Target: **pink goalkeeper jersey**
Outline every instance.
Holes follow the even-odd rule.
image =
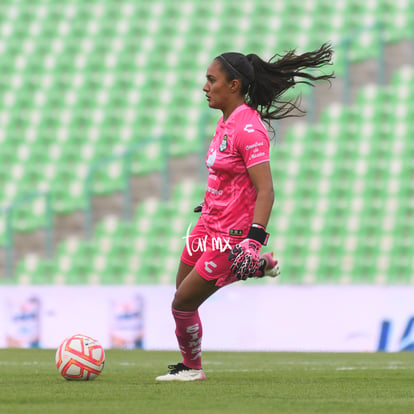
[[[269,139],[267,131],[261,120],[257,111],[244,104],[234,110],[225,123],[222,117],[218,122],[215,134],[209,148],[206,160],[206,164],[209,172],[202,215],[207,232],[211,234],[226,236],[236,236],[245,237],[252,222],[256,198],[256,191],[248,173],[247,169],[258,164],[269,161]]]

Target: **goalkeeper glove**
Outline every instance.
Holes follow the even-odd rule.
[[[193,212],[196,213],[202,212],[202,208],[204,204],[204,202],[202,202],[193,209]]]
[[[249,277],[253,276],[257,270],[259,265],[260,251],[262,245],[266,245],[269,236],[264,227],[258,224],[252,224],[246,239],[233,247],[229,255],[229,259],[232,263],[230,269],[236,276],[238,280],[245,280]]]

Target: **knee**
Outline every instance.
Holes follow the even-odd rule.
[[[196,303],[195,304],[193,299],[188,297],[184,297],[178,290],[175,294],[172,304],[172,308],[178,311],[194,311],[198,309],[198,305]]]

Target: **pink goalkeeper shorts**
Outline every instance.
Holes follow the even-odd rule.
[[[186,239],[186,243],[181,255],[181,261],[189,266],[193,266],[202,277],[207,281],[216,280],[215,285],[222,287],[238,280],[230,270],[231,263],[228,259],[229,253],[232,247],[242,240],[240,238],[219,236],[213,237],[207,234],[201,218]]]

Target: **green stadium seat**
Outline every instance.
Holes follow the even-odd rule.
[[[45,259],[41,259],[39,256],[33,255],[28,255],[22,260],[17,264],[15,271],[15,278],[18,284],[40,284],[49,285],[54,283],[54,273],[53,275],[54,262]]]

